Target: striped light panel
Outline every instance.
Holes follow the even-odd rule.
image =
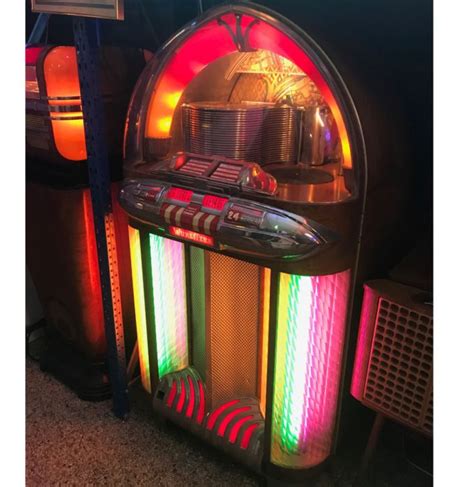
[[[188,366],[187,308],[186,303],[185,278],[185,267],[184,244],[165,238],[150,234],[150,250],[154,314],[156,334],[158,373],[160,377],[172,372],[180,370]]]
[[[210,235],[216,231],[219,219],[219,215],[211,214],[202,210],[201,206],[194,204],[187,204],[187,206],[181,206],[169,203],[164,203],[160,209],[160,216],[165,220],[168,225],[172,225],[176,228],[186,229],[206,235]]]
[[[138,350],[141,374],[141,379],[144,389],[151,393],[151,388],[149,364],[147,329],[144,292],[141,249],[140,240],[140,231],[129,226],[129,235],[131,262],[132,277],[136,325],[137,331]]]
[[[341,372],[350,271],[326,276],[304,276],[280,274],[277,316],[277,326],[271,456],[272,464],[290,468],[307,468],[322,462],[330,453],[336,418],[338,392]]]
[[[261,270],[262,276],[260,290],[262,303],[261,308],[261,318],[260,325],[261,329],[260,342],[260,378],[259,396],[260,402],[260,410],[263,417],[265,416],[266,404],[267,377],[268,359],[268,335],[269,323],[270,293],[271,271],[268,267]]]

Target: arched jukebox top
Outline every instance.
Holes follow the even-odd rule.
[[[157,53],[142,75],[136,87],[129,110],[125,143],[126,171],[128,175],[150,176],[150,167],[155,175],[163,170],[218,182],[233,179],[249,182],[250,189],[260,189],[260,198],[303,204],[333,203],[357,198],[363,175],[357,149],[361,135],[355,110],[344,84],[333,65],[319,47],[295,25],[274,13],[246,2],[246,4],[228,5],[212,9],[203,16],[184,27]],[[240,161],[241,167],[232,167],[232,161]]]
[[[333,65],[318,45],[295,25],[270,10],[247,2],[213,8],[177,33],[148,63],[135,88],[128,112],[124,150],[126,180],[120,196],[122,205],[132,218],[161,231],[162,235],[243,258],[252,262],[302,274],[326,274],[345,270],[351,266],[360,230],[361,205],[365,198],[363,138],[357,115],[347,88]],[[313,258],[324,250],[326,259]]]

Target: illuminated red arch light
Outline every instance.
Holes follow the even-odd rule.
[[[281,30],[261,19],[245,14],[228,13],[211,19],[191,33],[168,59],[158,80],[153,93],[148,111],[145,136],[151,138],[166,138],[170,136],[170,130],[175,108],[184,90],[191,80],[207,65],[222,57],[238,51],[237,46],[230,31],[235,33],[238,28],[238,19],[240,19],[240,27],[249,48],[267,50],[286,58],[302,70],[316,85],[330,107],[340,134],[343,157],[345,167],[352,167],[351,151],[347,132],[340,109],[332,92],[318,68],[298,43]]]

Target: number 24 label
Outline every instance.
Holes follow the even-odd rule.
[[[235,211],[233,210],[229,210],[228,214],[227,212],[227,217],[229,220],[238,221],[240,220],[240,212]]]

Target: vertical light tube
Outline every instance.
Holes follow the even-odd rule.
[[[271,461],[275,464],[291,468],[307,468],[319,464],[330,454],[336,418],[338,393],[340,380],[350,276],[350,270],[326,276],[304,276],[281,274],[278,301],[273,414],[272,429]]]
[[[206,338],[207,320],[206,297],[209,292],[209,286],[206,282],[206,274],[208,271],[206,264],[207,258],[204,250],[190,245],[189,259],[190,271],[190,284],[191,316],[192,344],[193,356],[193,366],[198,372],[202,379],[206,381],[207,358],[206,357]]]
[[[180,370],[188,366],[187,308],[186,301],[184,244],[173,240],[150,234],[150,250],[153,296],[154,317],[155,321],[158,373],[160,378],[173,371]]]
[[[270,287],[271,271],[268,267],[261,270],[261,312],[261,321],[260,325],[261,329],[260,368],[260,390],[259,394],[260,402],[260,410],[263,416],[265,416],[266,406],[267,373],[268,363],[268,341],[269,319],[270,295]]]
[[[138,350],[141,374],[141,379],[143,387],[151,394],[151,389],[148,348],[147,329],[145,306],[144,290],[141,249],[140,240],[140,231],[129,226],[129,235],[132,278],[136,326],[137,330],[137,334]]]

